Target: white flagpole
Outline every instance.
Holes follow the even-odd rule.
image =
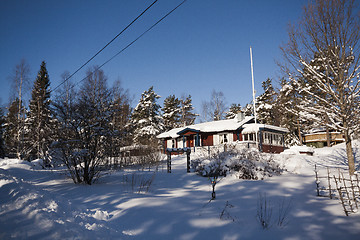
[[[251,69],[252,85],[252,89],[253,101],[253,105],[254,113],[255,123],[257,123],[256,109],[255,104],[256,99],[255,96],[254,78],[253,67],[252,49],[252,48],[250,45],[250,55],[251,65]]]
[[[255,91],[254,81],[253,64],[252,52],[252,48],[250,45],[250,52],[251,68],[252,85],[253,101],[254,116],[255,124],[256,127],[257,122],[256,107],[255,102],[256,104]],[[255,137],[256,145],[258,145],[257,136],[257,131],[255,131]]]

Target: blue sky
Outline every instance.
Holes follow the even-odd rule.
[[[174,94],[179,97],[183,94],[192,96],[196,111],[200,112],[201,101],[209,100],[212,89],[225,93],[227,104],[236,103],[243,105],[252,101],[249,47],[253,46],[254,71],[257,94],[261,93],[261,82],[268,78],[278,79],[280,73],[275,61],[281,59],[280,44],[287,41],[287,28],[289,21],[293,23],[300,17],[305,0],[290,1],[286,0],[189,0],[177,10],[133,45],[109,63],[103,67],[111,85],[113,81],[120,79],[124,88],[128,89],[134,97],[134,106],[138,101],[142,92],[153,86],[156,93],[162,96],[160,103],[169,95]],[[61,81],[61,74],[66,70],[72,73],[106,44],[153,1],[139,0],[110,0],[104,1],[96,0],[67,0],[59,1],[33,0],[6,0],[0,2],[0,96],[3,105],[8,102],[10,87],[8,77],[23,57],[30,65],[30,81],[34,82],[42,60],[46,61],[52,88],[56,87]],[[100,65],[133,40],[182,0],[159,0],[151,9],[72,79],[75,83],[83,78],[89,66]]]

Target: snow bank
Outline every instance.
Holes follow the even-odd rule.
[[[79,239],[80,236],[83,239],[101,239],[101,234],[105,231],[114,231],[105,226],[102,222],[109,220],[110,216],[106,211],[84,209],[73,205],[70,201],[34,186],[33,184],[17,178],[10,175],[10,170],[5,170],[0,168],[0,203],[1,201],[0,211],[0,239]],[[4,164],[13,165],[18,164],[27,165],[32,164],[22,161],[6,160],[1,163]],[[23,167],[21,169],[27,169]]]
[[[313,155],[314,152],[314,148],[303,145],[301,146],[292,146],[288,149],[284,150],[285,151],[279,154],[286,155],[295,155],[304,154]]]

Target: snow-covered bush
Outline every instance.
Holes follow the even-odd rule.
[[[230,173],[235,174],[238,178],[243,179],[261,180],[266,177],[270,177],[274,175],[279,175],[282,171],[281,167],[275,162],[274,162],[271,154],[261,153],[255,149],[243,149],[239,150],[232,148],[228,148],[226,152],[221,152],[219,149],[211,153],[210,152],[210,156],[204,156],[199,158],[192,161],[192,167],[196,172],[202,176],[210,177],[217,176],[225,176]]]

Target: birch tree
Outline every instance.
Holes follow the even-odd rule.
[[[101,176],[102,169],[108,166],[108,158],[111,153],[111,142],[115,128],[111,128],[113,117],[112,112],[111,92],[107,86],[107,78],[102,70],[98,70],[97,66],[88,69],[85,80],[78,91],[74,90],[71,83],[63,86],[54,105],[57,119],[59,120],[59,128],[58,141],[54,144],[54,148],[60,151],[61,160],[66,166],[71,177],[75,183],[85,183],[90,185]]]
[[[24,127],[25,115],[25,111],[22,110],[24,103],[24,97],[27,93],[29,89],[30,81],[29,77],[30,69],[28,64],[25,59],[21,59],[20,63],[15,66],[12,76],[10,78],[12,91],[10,96],[10,102],[18,101],[17,122],[18,122],[16,132],[16,139],[13,140],[17,142],[16,145],[17,145],[16,154],[19,159],[22,157],[23,147],[23,141],[21,135],[22,128]]]
[[[213,90],[211,94],[211,96],[210,101],[203,101],[201,106],[202,110],[202,116],[203,121],[216,121],[225,119],[226,111],[227,110],[225,96],[223,92],[219,91]]]
[[[286,68],[290,80],[295,82],[299,92],[304,94],[304,100],[308,103],[300,106],[301,110],[316,115],[323,115],[326,120],[323,124],[331,128],[342,130],[345,139],[347,156],[350,174],[354,174],[355,169],[354,158],[351,141],[351,137],[358,127],[358,119],[360,115],[359,109],[360,79],[360,57],[359,53],[360,27],[359,12],[356,12],[355,0],[315,0],[305,7],[301,20],[296,26],[290,26],[288,33],[289,37],[289,41],[282,48],[285,59],[288,64]]]

